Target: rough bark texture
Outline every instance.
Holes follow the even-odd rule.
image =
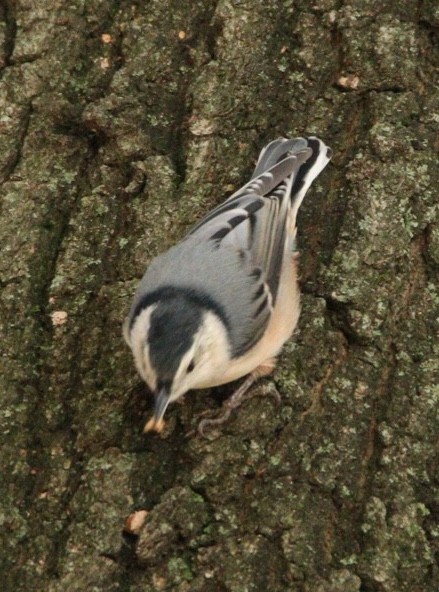
[[[438,135],[439,113],[439,9],[436,0],[282,0],[152,0],[4,0],[0,7],[0,177],[1,387],[0,578],[2,591],[154,591],[435,592],[439,589],[438,344],[439,314]],[[297,335],[284,350],[275,375],[254,389],[278,388],[283,401],[279,407],[272,397],[255,397],[244,404],[223,429],[206,440],[186,436],[203,410],[218,409],[233,387],[191,394],[168,413],[168,429],[162,437],[141,434],[151,404],[121,337],[121,323],[140,275],[152,257],[178,239],[203,214],[246,180],[262,144],[278,136],[317,133],[334,149],[334,158],[300,210],[300,232],[303,308]],[[138,536],[122,534],[125,519],[138,509],[150,512]]]

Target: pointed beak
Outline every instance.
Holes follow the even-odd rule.
[[[163,419],[165,412],[170,401],[170,395],[167,388],[162,388],[159,392],[155,394],[155,404],[153,417],[147,422],[144,428],[144,433],[151,431],[155,431],[159,433],[163,430],[165,423]]]

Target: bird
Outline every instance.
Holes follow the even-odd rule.
[[[168,405],[189,391],[214,387],[248,376],[239,389],[226,401],[227,417],[255,381],[273,370],[279,353],[297,325],[300,312],[300,292],[298,282],[298,255],[296,243],[296,224],[297,212],[310,185],[329,162],[333,152],[322,140],[314,136],[289,139],[280,137],[271,142],[261,150],[253,175],[247,183],[204,217],[181,241],[153,259],[139,283],[123,326],[124,338],[132,352],[137,370],[154,395],[154,412],[143,430],[161,432],[165,426],[164,417]],[[202,434],[208,423],[222,423],[222,419],[203,420]]]

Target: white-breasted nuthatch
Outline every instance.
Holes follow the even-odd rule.
[[[299,207],[309,186],[331,159],[331,150],[317,137],[274,140],[262,150],[251,180],[198,223],[182,241],[154,259],[140,282],[124,325],[124,336],[133,353],[136,366],[140,374],[155,395],[155,413],[144,429],[161,431],[164,424],[163,417],[168,405],[190,390],[217,386],[251,374],[235,398],[240,398],[254,380],[274,368],[275,358],[296,326],[300,310],[297,278],[296,233],[296,218]]]

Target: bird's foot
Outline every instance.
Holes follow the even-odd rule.
[[[203,437],[207,437],[206,430],[209,430],[213,427],[221,425],[228,420],[233,410],[239,407],[245,399],[260,395],[262,393],[250,393],[248,392],[251,387],[258,379],[271,373],[275,367],[275,359],[270,359],[259,366],[247,377],[241,385],[223,404],[222,412],[219,417],[203,419],[199,424],[197,433]],[[262,394],[268,394],[275,397],[278,402],[280,402],[280,396],[276,389],[271,389]]]

